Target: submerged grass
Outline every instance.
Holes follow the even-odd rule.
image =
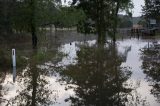
[[[12,68],[12,60],[11,53],[5,52],[7,51],[0,50],[0,70],[8,70]],[[22,57],[18,56],[16,58],[17,67],[22,67],[26,65],[27,61],[27,60]]]

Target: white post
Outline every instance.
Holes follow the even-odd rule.
[[[16,54],[15,49],[12,49],[12,57],[13,67],[16,67]]]
[[[12,58],[13,70],[13,82],[15,82],[16,78],[16,54],[15,49],[12,49]]]

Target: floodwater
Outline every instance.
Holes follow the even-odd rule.
[[[119,38],[115,45],[109,40],[103,45],[98,45],[96,41],[96,36],[92,35],[86,35],[78,34],[73,31],[67,32],[63,31],[56,34],[59,36],[51,35],[46,35],[46,39],[41,43],[37,50],[32,50],[31,47],[28,47],[29,43],[16,44],[12,44],[9,46],[3,46],[2,50],[5,49],[4,52],[9,52],[12,47],[16,48],[17,60],[17,67],[13,69],[12,68],[8,68],[1,69],[0,74],[1,75],[0,82],[0,105],[3,106],[63,106],[160,106],[160,40],[157,38],[145,37],[127,37]]]

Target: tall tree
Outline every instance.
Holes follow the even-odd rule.
[[[147,21],[149,21],[149,18],[156,19],[158,22],[159,24],[160,18],[160,1],[158,0],[145,0],[145,6],[143,6],[143,14]]]
[[[129,8],[131,4],[131,0],[77,0],[73,0],[73,4],[75,4],[79,1],[78,6],[79,7],[83,8],[84,12],[86,13],[87,17],[88,18],[93,19],[91,20],[95,21],[95,24],[98,35],[98,42],[105,42],[105,37],[106,31],[107,29],[108,33],[110,28],[114,29],[111,31],[116,32],[117,23],[117,19],[119,11],[122,10],[130,10],[127,8]],[[115,37],[113,35],[113,41],[115,41]]]

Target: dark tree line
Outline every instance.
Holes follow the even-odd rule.
[[[1,0],[0,3],[0,33],[3,35],[11,35],[15,33],[30,33],[32,36],[32,43],[34,48],[36,48],[37,44],[37,35],[39,31],[40,28],[53,25],[56,27],[72,27],[77,25],[78,21],[82,19],[84,16],[83,11],[75,9],[74,7],[62,7],[61,2],[61,0]]]
[[[123,10],[124,10],[131,15],[130,12],[130,8],[132,8],[132,4],[131,0],[73,0],[72,6],[70,7],[63,8],[61,4],[61,0],[1,0],[0,3],[0,15],[2,16],[0,20],[0,32],[5,34],[11,32],[9,33],[18,32],[27,32],[31,33],[32,37],[32,42],[34,49],[37,45],[37,33],[38,29],[42,26],[54,24],[57,28],[57,26],[60,27],[66,26],[64,27],[70,27],[74,26],[80,22],[78,21],[83,21],[85,17],[86,20],[90,19],[95,22],[95,28],[98,34],[98,42],[105,42],[105,36],[107,31],[112,37],[113,41],[116,41],[116,35],[118,23],[118,13]],[[74,9],[78,7],[80,10]],[[76,3],[79,1],[78,5]]]
[[[49,15],[53,13],[54,12],[50,10],[53,8],[55,8],[58,3],[59,0],[1,0],[0,3],[0,11],[1,9],[0,13],[1,17],[0,22],[0,33],[5,34],[5,35],[10,34],[16,32],[27,32],[31,33],[32,37],[32,42],[34,49],[37,45],[37,31],[38,27],[43,24],[49,22],[52,15]]]

